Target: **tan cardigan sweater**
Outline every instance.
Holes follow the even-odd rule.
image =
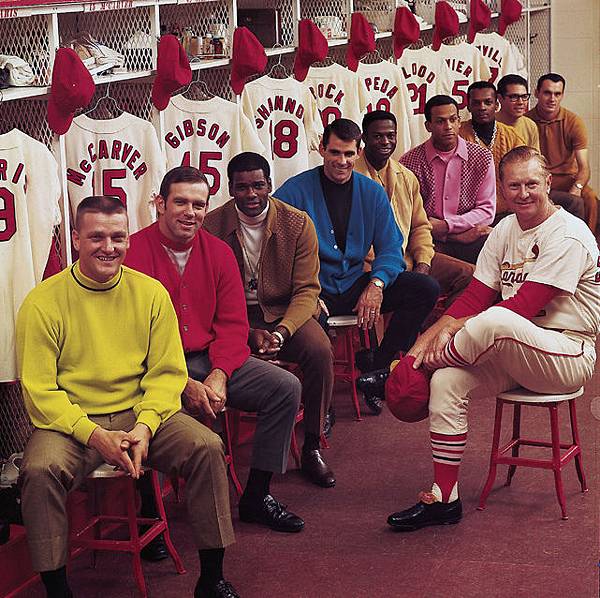
[[[320,293],[319,274],[318,241],[314,225],[308,214],[270,196],[264,236],[258,267],[258,302],[264,314],[265,321],[270,322],[283,318],[280,324],[292,334],[312,317],[319,314],[318,298]],[[207,214],[204,221],[204,228],[230,245],[236,257],[242,278],[244,270],[243,256],[240,239],[241,231],[234,201],[230,201]]]

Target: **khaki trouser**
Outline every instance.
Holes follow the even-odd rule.
[[[598,197],[595,192],[590,186],[586,184],[581,193],[581,197],[583,201],[585,210],[585,220],[591,231],[595,234],[598,221]],[[552,174],[551,191],[569,191],[572,187],[576,179],[574,175],[556,174]]]
[[[534,392],[545,393],[569,393],[581,387],[593,374],[595,359],[594,339],[589,335],[543,329],[519,315],[502,307],[492,307],[466,322],[465,326],[454,336],[454,346],[457,353],[471,366],[465,367],[448,367],[437,370],[432,377],[430,387],[430,431],[451,435],[464,434],[468,431],[467,416],[469,400],[485,397],[493,397],[501,392],[522,386]]]
[[[66,564],[68,556],[68,519],[66,505],[68,492],[76,488],[103,460],[97,451],[81,444],[71,437],[58,432],[36,429],[27,444],[21,470],[22,510],[33,567],[37,571],[54,570]],[[192,418],[180,412],[174,415],[161,425],[151,441],[147,462],[151,467],[163,472],[177,471],[186,481],[186,499],[189,521],[196,546],[200,549],[225,547],[235,541],[231,520],[227,476],[222,442],[216,434]],[[96,423],[108,430],[131,430],[135,424],[135,416],[132,409],[113,414],[89,417]]]
[[[441,294],[446,296],[445,307],[450,306],[468,285],[472,278],[475,269],[472,264],[443,253],[436,252],[431,263],[430,275],[437,280],[440,285]]]

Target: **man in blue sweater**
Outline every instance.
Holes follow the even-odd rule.
[[[319,243],[321,297],[331,315],[357,314],[359,326],[365,331],[373,328],[381,313],[394,312],[380,346],[372,351],[363,351],[357,354],[357,366],[364,372],[388,367],[397,351],[407,351],[412,346],[425,319],[433,307],[439,294],[439,285],[433,278],[414,272],[406,272],[402,251],[402,237],[383,187],[367,177],[352,171],[357,159],[362,132],[354,121],[342,118],[334,121],[325,128],[319,151],[323,159],[323,165],[300,174],[288,180],[275,192],[274,196],[308,213],[315,225]],[[368,405],[375,414],[381,411],[380,399],[366,396]],[[364,272],[364,261],[372,246],[375,255],[370,272]]]

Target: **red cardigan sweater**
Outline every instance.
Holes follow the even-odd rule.
[[[192,249],[182,276],[162,245],[180,251],[189,248],[190,244],[184,246],[173,243],[160,232],[157,222],[131,236],[125,264],[160,281],[169,293],[178,317],[180,334],[185,352],[208,350],[212,368],[220,368],[229,376],[244,363],[250,353],[247,343],[249,329],[248,324],[245,297],[236,260],[232,251],[227,244],[201,229],[191,243]]]

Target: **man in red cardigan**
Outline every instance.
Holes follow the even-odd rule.
[[[159,221],[131,236],[127,265],[158,279],[169,292],[177,314],[189,377],[182,399],[188,413],[213,419],[227,405],[234,408],[258,413],[251,468],[247,484],[239,504],[239,514],[242,521],[264,524],[277,531],[296,532],[303,528],[304,520],[289,511],[270,494],[270,480],[274,472],[283,473],[286,469],[291,436],[300,401],[301,385],[294,375],[270,363],[251,357],[247,342],[249,331],[244,292],[236,260],[230,246],[201,229],[208,205],[209,186],[203,174],[194,167],[177,167],[165,174],[156,203],[159,214]]]

